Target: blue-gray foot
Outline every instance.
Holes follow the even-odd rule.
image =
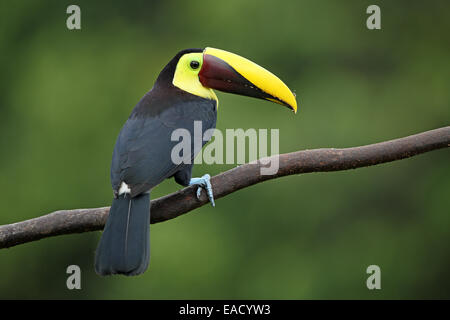
[[[199,185],[199,187],[197,190],[197,198],[200,199],[202,188],[207,192],[207,195],[213,207],[215,206],[214,198],[213,193],[212,187],[210,181],[210,176],[209,174],[205,174],[200,178],[191,178],[189,185]]]

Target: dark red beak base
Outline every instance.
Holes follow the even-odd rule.
[[[253,97],[262,99],[273,98],[272,96],[264,92],[246,79],[227,63],[221,59],[211,55],[203,54],[203,64],[199,74],[199,79],[203,86],[225,92]]]

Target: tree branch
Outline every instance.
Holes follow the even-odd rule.
[[[279,171],[274,175],[261,175],[260,170],[263,165],[257,161],[237,167],[215,176],[211,180],[216,200],[238,190],[264,181],[290,175],[314,172],[338,171],[370,166],[403,159],[434,150],[449,147],[450,143],[450,126],[437,129],[398,139],[365,146],[341,149],[330,148],[300,151],[279,155]],[[109,206],[100,208],[65,210],[58,211],[36,218],[12,224],[0,226],[0,248],[6,248],[48,237],[65,234],[79,233],[103,229],[109,212]],[[155,200],[151,201],[151,223],[156,223],[175,218],[208,203],[207,198],[204,191],[199,201],[195,195],[196,186],[192,186]]]

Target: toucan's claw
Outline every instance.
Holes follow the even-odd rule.
[[[200,199],[202,189],[205,189],[206,192],[210,202],[211,202],[212,206],[215,207],[215,205],[212,187],[210,180],[210,176],[209,174],[205,174],[200,178],[191,178],[189,185],[199,185],[199,187],[197,190],[197,198]]]
[[[200,186],[197,190],[196,195],[197,193],[197,199],[200,199],[202,189]]]

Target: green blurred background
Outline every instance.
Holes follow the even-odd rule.
[[[137,101],[149,90],[163,66],[182,48],[213,46],[237,53],[271,69],[297,93],[301,111],[295,116],[282,107],[255,99],[218,93],[220,104],[217,128],[280,128],[280,153],[323,147],[348,147],[383,141],[449,125],[450,78],[449,1],[243,1],[198,1],[127,1],[119,4],[103,1],[2,1],[0,8],[0,153],[0,224],[7,224],[35,217],[60,209],[108,206],[112,196],[109,178],[110,160],[116,136]],[[450,298],[450,174],[448,150],[440,150],[402,161],[350,171],[292,176],[250,187],[218,200],[215,210],[208,205],[186,215],[151,227],[151,266],[145,274],[138,277],[98,277],[93,269],[94,253],[101,232],[54,237],[0,251],[0,298],[169,299],[307,299]],[[81,6],[81,31],[69,31],[66,27],[66,7],[72,3]],[[82,290],[66,289],[66,268],[73,263],[82,269]],[[369,291],[366,287],[366,268],[373,263],[381,267],[381,290]],[[380,5],[382,30],[366,29],[366,9],[371,3]],[[194,175],[216,174],[234,166],[228,165],[197,165]],[[154,190],[152,199],[181,188],[173,181],[166,181]]]

